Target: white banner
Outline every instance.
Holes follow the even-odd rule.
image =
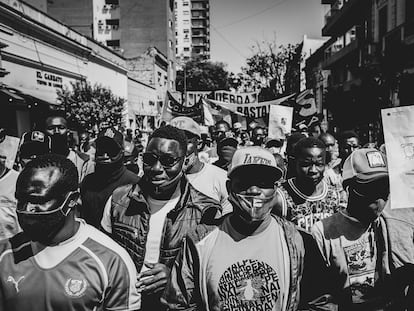
[[[256,103],[248,104],[241,104],[227,103],[214,100],[206,99],[204,100],[211,103],[214,105],[220,106],[233,112],[237,114],[243,115],[247,117],[254,118],[261,118],[269,114],[271,104],[272,105],[278,105],[287,100],[296,94],[293,94],[288,96],[274,100],[270,101]]]
[[[381,110],[386,149],[390,183],[390,198],[391,208],[393,209],[414,207],[414,106],[407,106],[385,109]]]
[[[293,117],[293,107],[289,107],[277,105],[272,105],[270,108],[269,120],[268,137],[276,139],[285,139],[286,135],[290,135],[292,127]]]
[[[214,94],[214,100],[221,102],[227,103],[238,104],[246,104],[257,103],[258,101],[258,93],[254,92],[246,93],[234,93],[227,91],[223,91],[219,90],[221,91],[215,91]]]

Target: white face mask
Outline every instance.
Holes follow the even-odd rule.
[[[242,216],[245,220],[249,221],[263,221],[270,213],[273,207],[273,200],[275,196],[276,191],[270,196],[264,197],[247,195],[243,195],[231,192],[230,192],[229,196],[229,200],[235,208],[238,208],[242,212]]]

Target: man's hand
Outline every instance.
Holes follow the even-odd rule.
[[[170,272],[170,271],[166,265],[159,263],[151,263],[145,262],[144,265],[150,270],[147,270],[138,275],[138,281],[136,285],[138,292],[143,292],[147,294],[153,294],[165,289],[167,282]]]

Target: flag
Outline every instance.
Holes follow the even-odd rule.
[[[316,104],[315,97],[312,90],[307,89],[296,96],[296,102],[294,108],[294,123],[297,128],[301,123],[309,127],[316,124],[320,123],[320,119],[318,114],[318,110]]]
[[[181,116],[185,116],[191,118],[198,123],[203,123],[203,106],[201,100],[195,105],[191,107],[186,107],[182,104],[176,99],[174,97],[169,91],[167,91],[166,102],[163,108],[162,120],[167,122],[176,117]]]

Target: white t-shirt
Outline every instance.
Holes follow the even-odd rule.
[[[191,174],[186,175],[191,185],[197,190],[209,197],[214,199],[220,203],[223,209],[222,216],[232,211],[232,207],[228,200],[228,193],[226,188],[227,172],[224,170],[214,165],[205,162],[203,168],[199,172]]]
[[[273,218],[267,228],[255,235],[242,238],[231,226],[230,217],[227,217],[222,224],[210,257],[207,264],[207,292],[209,299],[208,304],[210,310],[282,310],[286,309],[290,278],[289,274],[290,268],[289,254],[283,230]]]
[[[169,200],[157,200],[148,196],[147,201],[149,205],[149,209],[151,214],[149,224],[149,231],[147,237],[145,249],[146,247],[144,262],[157,263],[159,259],[160,246],[162,237],[163,229],[166,217],[169,212],[174,209],[178,202],[180,197],[180,188],[179,185]],[[105,205],[103,216],[101,221],[101,225],[106,232],[112,233],[111,214],[111,205],[112,197],[111,195]],[[140,272],[148,270],[144,264]]]
[[[17,202],[15,198],[16,182],[19,174],[16,170],[11,170],[4,175],[4,176],[0,178],[0,240],[9,238],[21,231],[17,218],[16,212],[16,208]]]

